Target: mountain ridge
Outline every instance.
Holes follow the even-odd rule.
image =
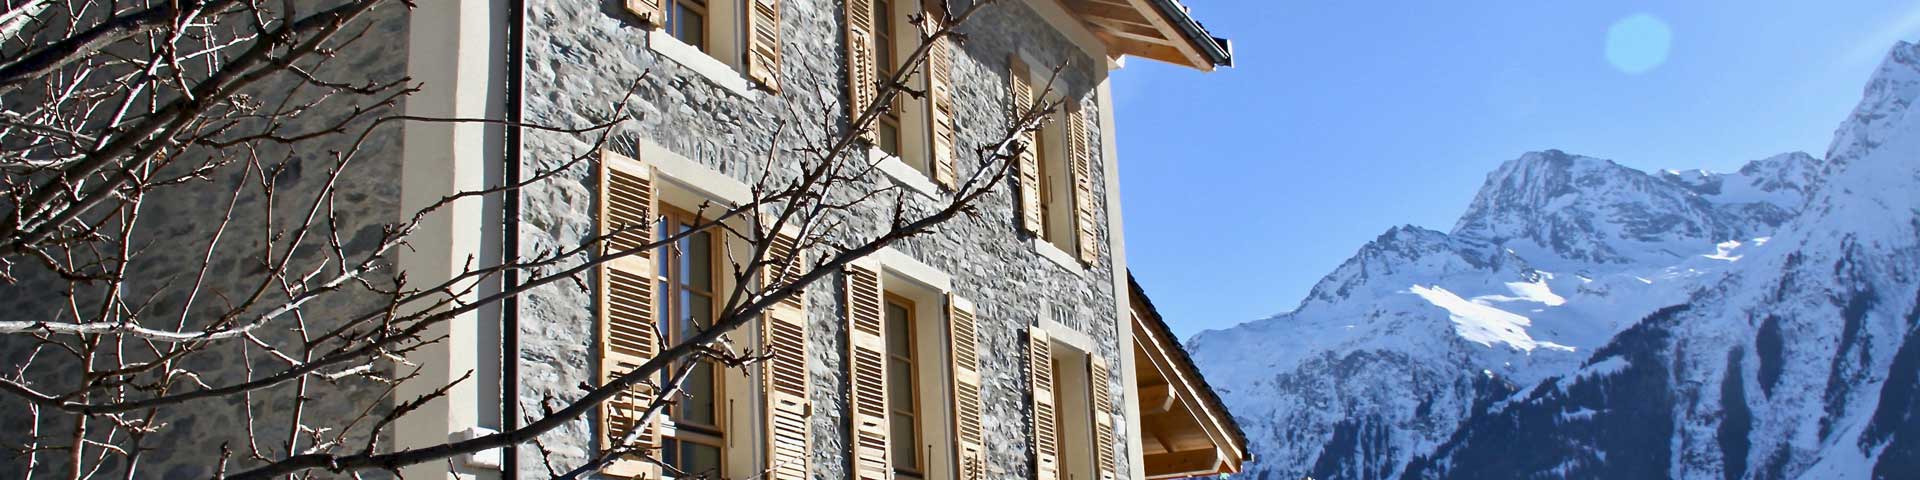
[[[1920,379],[1886,374],[1891,364],[1920,365],[1920,305],[1920,290],[1909,272],[1920,271],[1919,173],[1920,123],[1907,110],[1920,93],[1920,49],[1903,42],[1891,52],[1822,160],[1798,151],[1756,160],[1731,173],[1671,170],[1643,172],[1606,160],[1549,150],[1524,154],[1493,171],[1450,233],[1406,225],[1389,229],[1321,279],[1294,310],[1227,329],[1201,332],[1187,342],[1202,370],[1225,386],[1223,396],[1250,433],[1261,461],[1247,472],[1254,478],[1515,478],[1533,475],[1585,477],[1646,474],[1686,478],[1858,478],[1919,463]],[[1662,411],[1673,413],[1630,432],[1600,427]],[[1524,458],[1495,461],[1517,444],[1539,447]],[[1811,398],[1779,392],[1821,392]]]

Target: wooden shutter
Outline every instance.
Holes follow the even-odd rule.
[[[850,349],[848,358],[853,432],[853,473],[848,477],[860,480],[888,480],[892,478],[889,454],[889,428],[887,406],[887,384],[884,335],[883,290],[878,268],[855,264],[846,267],[848,334]]]
[[[953,55],[951,43],[948,38],[940,38],[929,47],[926,69],[929,83],[927,99],[928,105],[933,178],[938,184],[950,189],[956,187],[957,175],[954,154],[956,147],[955,107],[953,97],[952,59]],[[944,2],[929,2],[929,5],[942,4],[933,7],[942,9],[926,15],[930,28],[936,29],[941,28],[939,22],[945,18]]]
[[[1116,480],[1117,476],[1115,445],[1115,429],[1112,413],[1113,408],[1109,383],[1109,369],[1105,359],[1097,355],[1092,355],[1090,361],[1090,383],[1095,432],[1093,450],[1098,480]]]
[[[1037,327],[1030,327],[1030,353],[1028,359],[1029,378],[1032,383],[1033,438],[1035,455],[1035,480],[1058,480],[1059,467],[1057,445],[1056,408],[1051,356],[1051,341],[1045,331]]]
[[[600,355],[597,378],[602,385],[650,360],[659,352],[660,344],[655,328],[656,306],[654,250],[645,251],[603,263],[597,267],[599,282],[597,310]],[[654,237],[656,198],[651,167],[610,152],[604,155],[598,169],[598,230],[602,235],[622,231],[610,239],[608,253],[630,251],[651,242]],[[639,446],[650,451],[660,446],[658,415],[643,423],[638,421],[657,394],[651,386],[637,385],[602,405],[599,430],[600,449],[605,450],[618,446],[617,442],[635,428],[643,429],[638,438]],[[660,466],[638,458],[628,457],[615,460],[602,471],[607,474],[624,477],[660,477]]]
[[[750,5],[747,20],[749,32],[747,38],[749,43],[746,60],[747,76],[772,91],[779,91],[779,75],[782,61],[780,0],[749,0]]]
[[[952,378],[954,425],[959,480],[985,480],[986,454],[982,422],[981,379],[977,344],[978,340],[977,322],[972,303],[958,296],[948,296],[948,329]]]
[[[763,390],[766,394],[767,460],[764,478],[771,480],[804,480],[810,470],[810,419],[811,413],[809,368],[807,299],[804,291],[800,291],[768,308],[762,320],[762,338],[771,358],[763,364]],[[791,282],[807,264],[796,250],[797,238],[777,232],[767,255],[770,265],[762,271],[762,287],[773,287]]]
[[[1018,157],[1018,178],[1020,189],[1020,206],[1023,228],[1030,233],[1039,233],[1043,227],[1041,200],[1039,189],[1040,179],[1037,151],[1040,147],[1037,131],[1028,130],[1020,133],[1019,137],[1026,145]],[[1028,67],[1016,57],[1011,59],[1010,86],[1012,107],[1010,118],[1017,122],[1034,106],[1033,93],[1028,74]]]
[[[845,0],[845,35],[847,44],[849,121],[856,121],[877,98],[878,71],[876,63],[875,30],[871,0]],[[862,133],[862,137],[872,142],[877,138],[872,127]]]
[[[625,0],[624,4],[627,11],[636,16],[652,28],[659,28],[664,26],[666,17],[665,4],[666,0]]]
[[[1074,193],[1076,234],[1080,261],[1091,264],[1098,259],[1099,245],[1097,241],[1099,219],[1093,194],[1092,158],[1093,154],[1086,119],[1082,110],[1077,105],[1070,109],[1065,130],[1071,163]]]

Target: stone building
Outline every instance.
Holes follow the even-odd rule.
[[[864,147],[882,165],[877,174],[913,193],[903,201],[932,203],[948,196],[955,173],[977,169],[971,152],[1008,124],[1015,99],[1033,100],[1055,66],[1064,66],[1048,95],[1065,106],[1033,139],[1029,171],[983,200],[978,221],[956,221],[876,253],[749,326],[755,347],[800,354],[755,370],[701,368],[686,400],[642,435],[668,463],[716,478],[1155,479],[1237,472],[1248,456],[1244,439],[1126,269],[1110,76],[1132,56],[1205,70],[1232,64],[1227,41],[1211,36],[1177,0],[999,0],[959,27],[967,41],[941,44],[916,86],[927,98],[905,98]],[[579,127],[603,120],[586,115],[627,99],[628,116],[602,148],[577,135],[482,123],[413,123],[369,142],[367,165],[344,185],[361,235],[448,194],[513,181],[560,165],[584,149],[603,149],[599,166],[569,169],[503,199],[459,203],[427,221],[395,262],[417,285],[452,278],[470,262],[577,245],[622,217],[660,219],[656,233],[671,231],[703,202],[743,202],[757,162],[773,147],[790,112],[831,112],[845,126],[849,111],[916,41],[909,19],[932,8],[966,8],[966,1],[874,0],[416,0],[416,8],[383,10],[364,39],[385,47],[344,56],[380,79],[404,75],[426,87],[403,102],[406,114]],[[658,318],[699,318],[727,280],[714,272],[726,247],[698,235],[644,266],[605,268],[585,287],[548,285],[430,332],[446,338],[408,354],[423,370],[391,398],[408,398],[473,373],[385,433],[397,449],[501,431],[548,399],[569,397],[646,354],[627,345]],[[523,446],[408,467],[405,478],[545,478],[548,468],[536,450]],[[554,462],[579,464],[628,426],[616,407],[541,437]],[[170,438],[219,446],[238,417],[212,411],[176,422]],[[157,476],[204,477],[203,459],[155,459]],[[648,463],[622,459],[605,472],[616,477],[660,474]],[[878,207],[841,228],[878,230],[887,217]],[[660,300],[658,309],[622,310],[635,290]],[[660,330],[671,338],[692,327],[667,324]],[[162,206],[190,219],[193,204]],[[367,306],[346,302],[313,308],[352,310]]]
[[[771,318],[791,325],[759,325],[774,350],[806,352],[806,362],[774,362],[765,370],[710,369],[695,375],[689,396],[649,437],[680,470],[746,479],[767,471],[771,478],[1169,478],[1236,471],[1246,456],[1244,441],[1125,272],[1109,74],[1130,55],[1206,70],[1230,64],[1230,51],[1173,0],[1002,0],[961,26],[967,41],[942,45],[929,67],[927,100],[908,99],[881,123],[870,149],[884,159],[880,172],[929,203],[945,195],[954,172],[975,168],[961,152],[987,142],[1009,120],[1011,99],[1037,90],[1053,66],[1065,65],[1053,91],[1066,110],[1037,136],[1038,174],[987,199],[979,222],[956,222],[878,253]],[[431,85],[452,85],[409,99],[409,111],[463,116],[504,112],[528,123],[579,126],[582,113],[620,100],[638,78],[631,121],[616,134],[601,169],[576,171],[521,193],[500,246],[449,225],[447,250],[413,266],[447,269],[469,254],[499,248],[529,254],[579,242],[610,222],[595,206],[618,203],[610,194],[651,198],[669,231],[704,201],[744,202],[754,164],[774,141],[782,111],[837,112],[847,122],[846,104],[872,98],[871,85],[917,42],[910,19],[930,6],[960,9],[966,4],[915,0],[548,0],[475,5],[428,1],[411,13],[408,72]],[[623,331],[617,282],[602,278],[592,291],[557,286],[534,291],[500,312],[501,343],[482,329],[449,332],[438,375],[495,371],[500,384],[456,392],[441,416],[419,416],[396,434],[402,447],[502,428],[500,421],[518,414],[460,405],[538,405],[543,398],[561,398],[637,359],[618,346]],[[403,178],[409,198],[478,186],[504,161],[506,177],[552,167],[587,146],[580,136],[527,131],[501,153],[464,141],[484,126],[408,130]],[[700,236],[675,251],[671,268],[640,272],[668,318],[702,315],[723,276],[710,271],[721,248]],[[617,412],[570,425],[543,445],[564,460],[582,460],[623,427]],[[530,448],[468,458],[454,469],[474,473],[507,469],[540,476],[545,469]],[[645,462],[620,461],[611,474],[658,473]],[[879,229],[885,212],[877,211],[850,229]]]

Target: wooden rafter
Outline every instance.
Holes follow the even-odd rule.
[[[1114,53],[1142,57],[1210,71],[1214,66],[1187,37],[1153,6],[1146,0],[1058,0],[1070,11],[1074,12]]]
[[[1145,460],[1149,479],[1159,479],[1182,478],[1223,473],[1232,473],[1233,469],[1229,466],[1224,454],[1217,449],[1202,449],[1155,454],[1145,456]]]

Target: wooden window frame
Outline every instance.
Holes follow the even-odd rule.
[[[670,406],[663,418],[662,445],[692,443],[714,448],[719,454],[717,465],[721,471],[714,474],[724,474],[729,458],[727,435],[729,428],[728,410],[720,401],[727,398],[725,368],[709,360],[701,360],[710,363],[714,424],[706,425],[683,421],[684,410],[677,404]],[[664,283],[667,287],[661,291],[657,321],[666,325],[663,329],[666,345],[675,345],[690,332],[680,332],[683,305],[679,301],[683,292],[688,291],[686,273],[679,270],[684,253],[673,247],[658,249],[659,257],[656,264],[667,268],[656,268],[655,277],[656,286]],[[693,294],[709,297],[708,329],[718,310],[717,298],[724,244],[720,236],[709,233],[708,250],[709,285],[704,293],[694,289]],[[665,238],[684,225],[698,223],[698,217],[683,209],[664,203],[659,203],[662,225],[656,227],[658,238]],[[673,458],[685,458],[677,451]]]
[[[890,462],[896,477],[915,479],[927,479],[929,457],[919,450],[925,439],[923,423],[926,419],[920,390],[922,379],[919,371],[921,356],[918,333],[920,329],[917,324],[919,319],[918,304],[911,299],[893,292],[885,292],[883,296],[883,316],[888,308],[898,306],[906,312],[905,331],[887,330],[886,335],[903,335],[906,341],[908,354],[904,359],[889,350],[886,355],[889,362],[902,361],[906,364],[907,372],[905,389],[911,396],[910,411],[905,414],[911,418],[912,438],[889,438],[893,442],[910,442],[914,447],[917,470],[902,468],[897,457]],[[889,417],[901,413],[889,404],[888,409]],[[889,363],[888,369],[895,367]]]

